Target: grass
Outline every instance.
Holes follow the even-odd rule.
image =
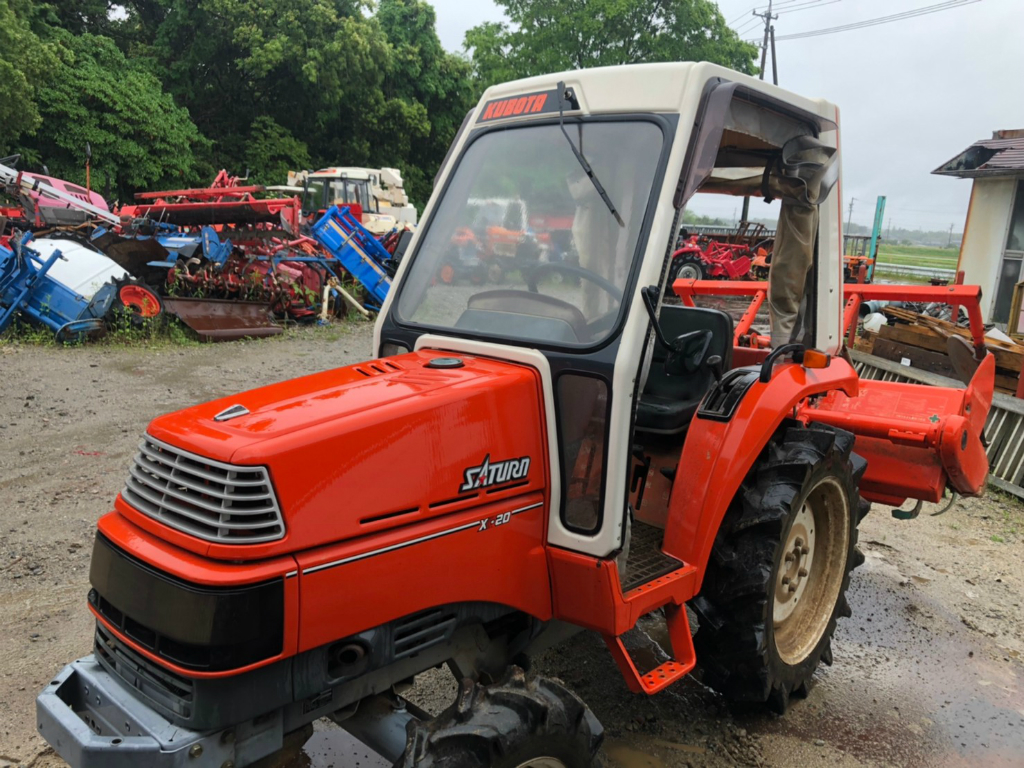
[[[959,252],[955,247],[949,249],[924,246],[907,246],[882,243],[879,248],[878,264],[880,269],[884,264],[952,269],[956,268]]]
[[[126,315],[109,324],[106,333],[101,337],[89,340],[81,339],[58,342],[49,328],[27,322],[19,317],[0,337],[0,347],[26,346],[43,347],[70,347],[88,344],[92,346],[153,348],[178,347],[198,347],[204,345],[191,330],[175,318],[162,318],[157,321],[142,320],[133,322],[131,317]],[[294,331],[312,332],[328,341],[337,341],[349,332],[349,325],[364,322],[361,317],[353,313],[344,319],[336,319],[326,326],[285,324],[285,332],[277,336],[247,340],[271,343],[289,337]]]

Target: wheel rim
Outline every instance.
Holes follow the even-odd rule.
[[[827,477],[811,489],[794,520],[776,565],[777,573],[774,592],[773,619],[775,645],[782,660],[791,666],[804,661],[812,652],[824,634],[832,618],[845,575],[849,541],[850,510],[846,494],[836,479]]]
[[[677,275],[677,279],[702,279],[702,274],[699,268],[693,264],[685,264],[680,267]]]
[[[158,316],[160,309],[159,301],[153,292],[141,286],[135,285],[126,285],[119,290],[119,298],[121,302],[139,316],[148,318]]]
[[[531,759],[519,764],[518,768],[566,768],[565,764],[557,758],[544,756]]]

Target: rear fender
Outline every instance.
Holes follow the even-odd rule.
[[[664,552],[697,568],[695,592],[699,590],[710,553],[721,522],[731,502],[754,463],[785,418],[795,416],[798,405],[809,397],[839,390],[854,398],[858,390],[858,374],[848,362],[835,357],[825,369],[811,369],[792,363],[777,366],[769,384],[754,381],[729,420],[713,420],[699,416],[691,421],[670,500],[669,515],[663,546]]]

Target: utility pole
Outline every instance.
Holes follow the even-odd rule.
[[[886,240],[887,242],[891,241],[891,235],[892,225],[891,216],[889,219],[886,236]]]
[[[949,231],[949,236],[947,244],[947,248],[951,247],[953,230],[954,226],[955,223],[951,223]]]
[[[774,60],[774,41],[773,30],[771,22],[777,19],[778,15],[772,15],[772,8],[773,0],[769,0],[767,8],[765,12],[760,14],[754,11],[753,15],[763,19],[765,24],[760,71],[760,79],[764,80],[766,60],[769,44],[769,37],[772,36],[773,58],[773,69],[775,65]],[[777,71],[774,82],[777,86]]]
[[[775,43],[775,29],[773,24],[770,28],[770,38],[773,73],[773,84],[778,86],[778,78],[777,61]]]
[[[765,12],[760,14],[753,10],[753,15],[764,19],[765,25],[759,78],[764,81],[767,54],[769,45],[769,37],[771,39],[773,70],[773,83],[778,86],[778,79],[774,45],[774,26],[770,23],[778,18],[778,14],[772,15],[772,8],[773,0],[768,0],[768,6]],[[740,226],[748,222],[750,198],[745,196],[743,200],[742,214]]]
[[[849,205],[848,222],[847,221],[846,233],[847,235],[851,234],[850,230],[852,222],[852,214],[854,206],[855,198],[851,197]]]

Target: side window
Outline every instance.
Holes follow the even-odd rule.
[[[998,323],[1008,323],[1011,308],[1014,286],[1022,279],[1022,261],[1024,261],[1024,182],[1018,182],[1014,205],[1012,212],[996,290],[993,305],[991,320]]]
[[[576,374],[564,374],[558,378],[557,391],[563,486],[562,520],[569,529],[582,533],[592,533],[600,527],[605,471],[607,420],[609,402],[607,385],[602,379]]]

